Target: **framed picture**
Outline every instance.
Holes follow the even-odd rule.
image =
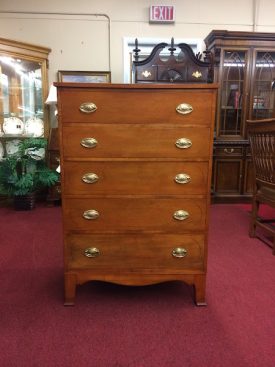
[[[111,81],[111,72],[107,71],[73,71],[59,70],[58,73],[58,81],[60,82],[81,83],[110,83]]]

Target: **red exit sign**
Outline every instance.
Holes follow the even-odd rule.
[[[150,22],[165,23],[170,23],[175,21],[175,10],[174,6],[158,5],[154,5],[150,7]]]

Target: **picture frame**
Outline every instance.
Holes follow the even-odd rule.
[[[111,72],[109,71],[81,71],[63,70],[59,70],[58,73],[58,80],[59,82],[80,83],[110,83],[111,81]]]

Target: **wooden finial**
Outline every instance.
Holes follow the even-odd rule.
[[[169,50],[171,55],[173,55],[175,50],[177,49],[174,47],[174,39],[172,36],[171,41],[171,47],[167,50]]]
[[[140,48],[139,50],[138,45],[138,40],[136,37],[135,42],[135,49],[133,50],[135,54],[134,53],[134,57],[135,61],[138,61],[139,57]]]

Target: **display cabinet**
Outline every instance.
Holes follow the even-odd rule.
[[[48,137],[48,117],[44,103],[47,97],[48,87],[47,73],[49,48],[33,45],[16,41],[0,38],[0,159],[4,159],[8,155],[13,153],[17,150],[17,146],[21,140],[27,137]]]
[[[245,202],[250,200],[252,192],[252,179],[250,150],[247,137],[246,120],[274,117],[275,79],[275,33],[225,31],[221,30],[213,30],[205,39],[207,50],[212,52],[215,61],[214,72],[214,81],[219,83],[215,131],[212,189],[212,197],[214,202]]]

